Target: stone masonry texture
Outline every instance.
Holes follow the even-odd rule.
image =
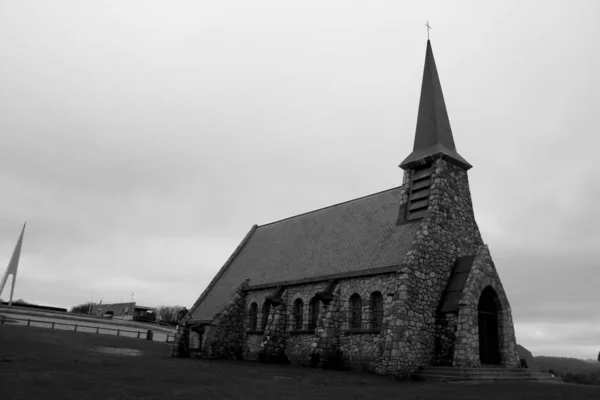
[[[411,223],[418,224],[416,236],[402,263],[392,271],[337,279],[332,286],[328,281],[288,285],[282,288],[251,289],[252,282],[242,282],[226,307],[209,322],[205,322],[201,338],[189,333],[198,324],[187,316],[180,324],[173,355],[183,357],[189,355],[189,348],[202,347],[197,356],[208,358],[240,358],[265,362],[291,362],[313,367],[336,368],[360,368],[383,374],[412,374],[420,367],[442,365],[481,367],[479,352],[478,303],[484,289],[490,287],[495,291],[498,314],[500,363],[508,368],[518,365],[515,335],[510,306],[488,249],[484,244],[475,220],[467,173],[464,169],[440,158],[433,160],[428,210],[426,217]],[[458,313],[441,313],[439,306],[456,259],[475,255],[459,304]],[[383,321],[378,327],[374,325],[370,298],[378,292],[383,299]],[[403,211],[408,201],[408,187],[413,170],[405,170],[398,220],[389,222],[403,224]],[[362,302],[360,327],[351,327],[352,314],[350,297],[359,295]],[[311,301],[329,287],[333,298],[312,309]],[[295,301],[302,300],[302,324],[296,327]],[[251,329],[250,309],[255,302],[258,310],[256,329]],[[277,300],[264,316],[265,300],[279,292]],[[315,329],[310,325],[314,308],[317,312]]]
[[[496,304],[499,311],[500,349],[500,363],[507,367],[515,367],[520,365],[511,310],[510,306],[487,246],[483,245],[479,250],[475,259],[470,276],[467,280],[459,306],[458,323],[456,334],[456,346],[454,352],[454,365],[458,366],[475,367],[481,367],[479,356],[478,303],[484,288],[491,287],[497,295]]]

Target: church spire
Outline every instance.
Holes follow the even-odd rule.
[[[467,170],[473,167],[457,153],[447,112],[440,82],[430,42],[428,39],[427,45],[421,92],[413,152],[400,164],[400,168],[407,169],[428,163],[434,159],[441,157],[449,162],[462,167]]]

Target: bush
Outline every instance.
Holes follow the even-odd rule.
[[[145,322],[155,322],[156,320],[156,314],[154,313],[146,313],[143,315],[134,317],[135,322],[136,321]]]
[[[73,306],[70,311],[71,313],[84,314],[89,314],[90,310],[90,304],[92,309],[97,305],[94,303],[88,302],[86,303],[80,304],[76,306]]]
[[[170,306],[162,305],[157,308],[156,315],[156,319],[160,321],[175,323],[175,324],[179,321],[179,317],[178,313],[186,307],[180,306]]]

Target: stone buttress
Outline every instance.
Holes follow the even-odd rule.
[[[288,301],[284,291],[283,296],[278,299],[277,303],[272,304],[269,313],[266,326],[264,330],[264,334],[263,339],[258,357],[261,362],[276,363],[287,363],[289,362],[285,354],[285,346],[287,338],[287,318],[287,305]]]
[[[200,340],[198,345],[203,357],[211,359],[224,358],[243,359],[243,349],[246,339],[245,325],[246,307],[246,297],[244,289],[248,286],[250,280],[246,280],[237,289],[225,308],[208,324],[203,327],[204,338]],[[178,332],[175,345],[174,356],[179,357],[185,357],[189,356],[189,352],[190,332],[194,327],[188,323],[190,316],[189,314],[178,324]]]

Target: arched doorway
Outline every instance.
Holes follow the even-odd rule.
[[[478,306],[479,347],[480,353],[480,360],[482,364],[500,364],[499,339],[498,312],[498,308],[496,304],[497,296],[496,292],[492,288],[488,286],[483,291],[480,298]]]

